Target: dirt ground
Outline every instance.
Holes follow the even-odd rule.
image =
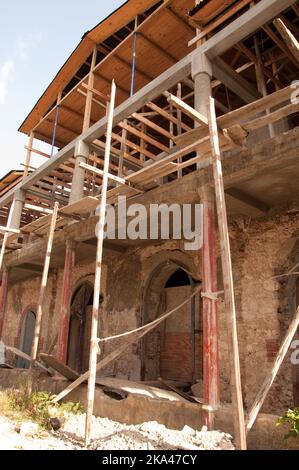
[[[214,450],[234,450],[231,435],[216,431],[209,432],[203,428],[200,432],[186,426],[182,431],[169,430],[164,426],[155,422],[149,422],[138,425],[129,425],[117,423],[106,418],[93,418],[92,429],[92,438],[91,449],[98,450]],[[39,428],[37,424],[30,422],[22,422],[17,424],[9,418],[0,417],[0,450],[84,450],[83,442],[85,419],[85,414],[68,416],[59,431],[46,431]]]

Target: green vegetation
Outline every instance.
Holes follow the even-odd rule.
[[[285,439],[287,439],[291,437],[299,438],[299,407],[297,407],[292,410],[289,409],[278,421],[278,425],[282,424],[286,424],[289,426],[289,430],[287,434],[285,435]]]
[[[57,418],[61,418],[67,414],[79,414],[83,412],[80,402],[70,402],[54,404],[52,401],[55,396],[46,391],[36,392],[29,395],[26,389],[14,389],[3,392],[5,391],[0,392],[0,413],[8,418],[13,419],[18,422],[29,420],[36,422],[43,428],[51,428],[50,420],[54,417]]]

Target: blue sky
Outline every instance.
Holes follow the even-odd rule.
[[[107,1],[93,0],[54,0],[43,2],[39,0],[12,0],[4,2],[1,6],[0,27],[0,148],[1,157],[0,177],[12,169],[22,168],[19,164],[24,162],[24,146],[27,142],[27,137],[21,134],[17,130],[40,96],[76,46],[85,32],[93,27],[122,4],[124,0],[111,0]],[[45,162],[43,157],[34,157],[32,165],[38,166]],[[39,144],[38,148],[45,148]]]

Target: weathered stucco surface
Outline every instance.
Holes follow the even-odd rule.
[[[230,231],[234,278],[235,282],[242,379],[245,407],[250,406],[275,356],[295,309],[295,296],[294,277],[273,277],[285,273],[299,258],[296,245],[299,226],[297,210],[286,211],[261,220],[238,219],[231,222]],[[170,241],[142,247],[131,248],[123,253],[104,250],[104,266],[101,291],[104,296],[100,315],[99,336],[105,337],[132,329],[155,317],[160,295],[168,278],[177,266],[186,268],[197,282],[201,277],[201,252],[184,252],[182,242]],[[25,312],[37,302],[40,279],[36,278],[14,285],[10,285],[5,317],[3,340],[9,345],[19,346],[22,321]],[[63,271],[60,269],[50,275],[44,309],[40,349],[47,352],[55,339],[59,326],[62,282]],[[280,413],[293,404],[292,368],[288,354],[263,408],[263,412]],[[144,342],[130,347],[122,357],[104,370],[104,374],[137,380],[141,377],[144,353]],[[221,372],[221,397],[223,401],[230,401],[229,382],[229,362],[227,349],[226,326],[222,302],[219,303],[219,333]],[[86,279],[93,282],[94,262],[76,264],[73,275],[75,288]],[[104,343],[102,350],[105,355],[116,348],[120,340]],[[219,261],[219,288],[221,289],[221,265]]]

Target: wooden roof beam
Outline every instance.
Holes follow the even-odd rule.
[[[297,14],[298,18],[299,16],[299,8],[296,3],[293,5],[292,6],[293,11]]]
[[[299,65],[299,44],[296,38],[295,37],[287,27],[281,18],[276,18],[273,22],[277,30],[278,30],[286,45],[295,59],[296,59],[297,65]]]
[[[35,134],[35,138],[37,138],[37,140],[40,136],[41,140],[45,141],[50,144],[51,144],[52,140],[52,136],[50,134],[50,136],[42,132],[38,131],[36,131]],[[61,141],[56,138],[55,145],[56,147],[60,148],[64,148],[66,145],[66,143]]]
[[[99,73],[95,70],[94,73],[94,75],[99,77],[100,79],[104,81],[108,84],[111,85],[111,80],[107,78],[101,74]],[[117,84],[117,90],[120,91],[128,97],[130,96],[130,95],[129,91],[121,86],[122,85]]]
[[[256,55],[241,42],[234,46],[241,51],[247,58],[256,64],[257,63],[257,59]],[[265,76],[267,77],[281,88],[281,87],[285,86],[284,85],[279,79],[274,76],[273,75],[271,71],[266,68],[264,64],[261,64],[261,67]]]
[[[56,126],[64,131],[71,133],[77,137],[80,135],[80,131],[77,132],[72,129],[71,129],[68,127],[63,125],[58,122]],[[54,125],[54,121],[52,121],[52,120],[48,118],[47,121],[52,124]]]
[[[197,29],[195,27],[191,27],[188,21],[185,20],[172,9],[171,8],[170,6],[169,6],[165,8],[165,10],[171,17],[177,21],[177,23],[181,24],[184,28],[189,34],[194,35],[194,31]]]
[[[262,28],[279,48],[281,50],[286,54],[291,62],[298,68],[298,63],[297,59],[293,56],[288,48],[284,43],[275,33],[271,28],[269,25],[263,25]]]
[[[132,113],[139,110],[148,102],[153,100],[185,78],[191,73],[191,65],[194,55],[200,53],[205,53],[211,59],[222,54],[252,33],[257,29],[287,8],[294,4],[294,0],[263,0],[249,10],[213,36],[200,46],[197,50],[190,53],[156,78],[115,109],[114,118],[114,125],[129,117]],[[54,157],[50,159],[35,172],[27,177],[24,181],[0,198],[0,207],[11,201],[15,190],[20,189],[26,189],[31,186],[34,182],[39,180],[42,174],[47,174],[53,169],[62,164],[71,156],[73,156],[77,138],[59,151]],[[106,133],[107,121],[107,117],[101,119],[79,137],[87,143],[91,143]]]
[[[173,63],[177,63],[177,59],[171,54],[164,49],[159,45],[155,43],[152,39],[148,38],[144,33],[141,32],[137,35],[141,38],[146,42],[153,48],[158,52],[165,56],[167,59]]]
[[[245,79],[223,60],[219,56],[213,60],[213,72],[214,76],[218,79],[228,88],[241,98],[246,103],[250,103],[261,97],[260,96],[259,92]]]
[[[278,15],[284,10],[293,5],[294,0],[263,0],[242,15],[209,39],[201,47],[201,51],[207,54],[210,60],[221,55],[237,43],[244,39]]]
[[[113,54],[113,58],[115,59],[122,64],[127,68],[130,70],[132,69],[132,64],[128,62],[117,54]],[[153,79],[153,77],[140,70],[138,67],[135,67],[135,72],[137,73],[148,81],[154,80]],[[102,45],[97,45],[98,49],[102,51],[104,53],[108,53]],[[112,53],[113,51],[114,50],[110,51]]]

